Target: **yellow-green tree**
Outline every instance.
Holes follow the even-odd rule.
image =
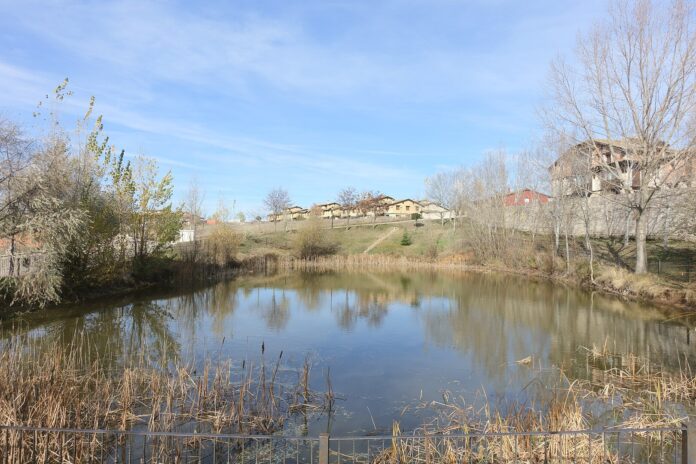
[[[172,209],[171,199],[173,194],[173,177],[170,171],[160,178],[157,163],[152,159],[140,155],[136,161],[132,183],[133,199],[134,208],[131,216],[130,233],[133,249],[133,254],[136,264],[142,264],[149,255],[159,254],[166,249],[168,245],[176,239],[181,228],[182,216],[181,211]]]

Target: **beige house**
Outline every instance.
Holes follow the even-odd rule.
[[[381,196],[369,199],[366,206],[359,207],[359,215],[371,217],[378,216],[385,216],[387,212],[388,208],[390,204],[394,203],[394,198],[386,195],[381,195]]]
[[[338,203],[334,202],[329,203],[321,204],[316,205],[315,207],[320,214],[320,217],[328,219],[334,218],[341,217],[342,213],[342,208]]]
[[[388,205],[386,211],[386,217],[401,217],[405,218],[410,216],[415,213],[421,213],[423,208],[421,204],[415,200],[409,199],[405,199],[393,202]]]
[[[287,208],[281,213],[277,215],[271,213],[268,217],[269,222],[274,222],[286,220],[296,220],[305,219],[309,217],[310,212],[306,209],[299,206],[294,206]]]
[[[393,197],[384,195],[374,198],[349,210],[342,208],[340,204],[335,202],[314,205],[311,209],[306,209],[296,205],[288,208],[278,215],[270,214],[267,219],[271,222],[290,220],[300,220],[308,218],[312,215],[327,219],[340,218],[349,218],[383,216],[394,218],[401,218],[410,219],[413,214],[420,214],[423,219],[441,220],[453,218],[452,212],[438,204],[428,200],[418,201],[410,199],[406,199],[395,201]]]
[[[450,219],[454,216],[451,211],[438,204],[428,200],[423,200],[419,202],[422,208],[420,214],[423,219],[434,219],[439,220]]]

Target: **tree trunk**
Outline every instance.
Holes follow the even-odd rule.
[[[636,255],[635,274],[643,274],[647,272],[647,255],[646,251],[647,231],[647,216],[644,210],[636,210],[636,227],[635,231],[636,251]]]
[[[11,235],[10,244],[10,254],[9,271],[9,275],[12,276],[14,275],[15,267],[15,255],[16,249],[15,238],[15,234]]]
[[[630,228],[631,216],[630,211],[627,216],[626,221],[624,239],[624,246],[627,246],[629,242],[630,236],[630,232],[629,234]]]
[[[589,260],[590,276],[590,280],[593,285],[595,283],[594,276],[594,257],[593,248],[590,241],[589,246]]]
[[[669,245],[670,225],[670,209],[668,205],[665,210],[663,222],[664,226],[663,237],[663,246],[664,250],[667,250]]]
[[[564,228],[565,247],[566,261],[566,268],[568,275],[570,272],[570,258],[569,239],[568,235],[567,224]]]

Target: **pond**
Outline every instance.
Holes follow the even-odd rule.
[[[96,302],[28,314],[2,323],[0,335],[5,343],[13,337],[48,347],[55,343],[81,343],[104,362],[118,364],[132,356],[142,356],[163,366],[176,358],[196,363],[208,358],[260,363],[261,357],[272,366],[283,351],[282,364],[289,369],[300,367],[308,356],[312,363],[312,388],[325,391],[328,376],[337,399],[334,413],[307,424],[312,435],[330,428],[333,435],[354,435],[390,431],[393,420],[399,421],[403,430],[413,429],[430,419],[431,411],[416,406],[425,401],[441,401],[444,394],[470,400],[484,395],[489,401],[501,404],[510,399],[524,399],[531,394],[530,384],[540,374],[537,368],[562,367],[570,377],[587,375],[587,346],[609,347],[615,353],[631,353],[648,357],[668,370],[696,358],[696,350],[689,334],[695,321],[690,316],[669,314],[651,306],[588,293],[553,283],[506,275],[453,272],[367,272],[355,273],[296,273],[266,276],[245,276],[193,291],[133,296],[126,301]]]

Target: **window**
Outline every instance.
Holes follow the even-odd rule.
[[[407,205],[405,208],[407,212],[408,211],[410,210],[410,206]]]

